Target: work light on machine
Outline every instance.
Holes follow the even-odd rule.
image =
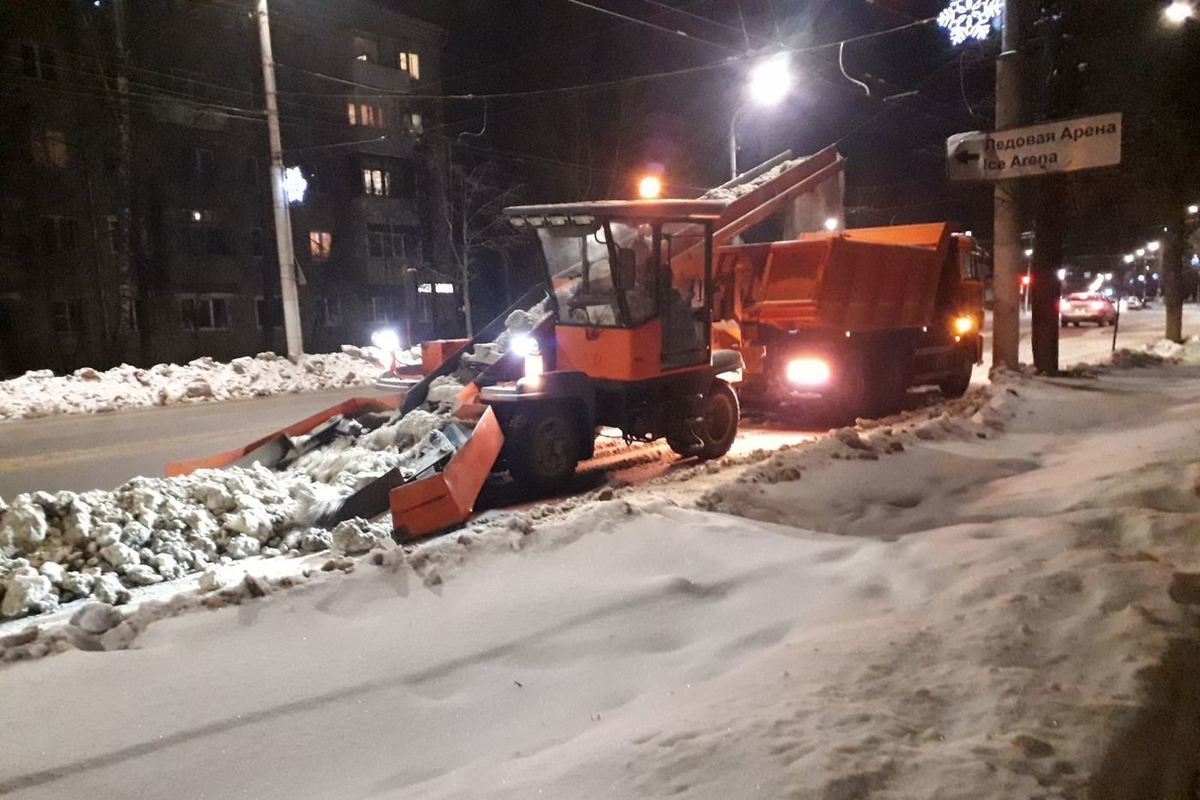
[[[953,325],[955,333],[960,336],[966,335],[972,332],[975,326],[975,322],[974,318],[968,315],[964,315],[954,318]]]
[[[829,363],[824,359],[812,357],[792,359],[786,366],[786,377],[788,382],[798,387],[819,387],[828,383],[832,375]]]
[[[645,199],[656,199],[661,195],[662,189],[662,183],[660,177],[653,175],[646,175],[641,178],[638,185],[638,193],[640,198]]]

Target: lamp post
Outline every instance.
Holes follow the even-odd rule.
[[[738,105],[731,117],[729,136],[730,167],[731,179],[736,179],[739,174],[737,163],[737,130],[739,119],[751,104],[762,106],[776,106],[790,93],[792,82],[789,59],[786,54],[780,53],[758,63],[751,72],[748,87],[749,99]]]

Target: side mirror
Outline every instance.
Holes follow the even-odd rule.
[[[618,291],[625,292],[633,289],[636,279],[636,256],[634,250],[630,248],[618,248],[617,253],[617,261],[612,270],[614,287]]]

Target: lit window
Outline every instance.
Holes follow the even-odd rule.
[[[418,53],[404,52],[398,53],[398,65],[400,70],[408,73],[413,80],[420,80],[420,61]]]
[[[433,293],[434,289],[433,284],[429,283],[420,283],[417,288],[418,293],[427,294]]]
[[[377,105],[349,102],[347,106],[347,115],[348,123],[352,126],[375,127],[383,127],[385,123],[383,108]]]
[[[454,294],[454,286],[450,283],[442,283],[440,282],[435,284],[435,292],[439,294]]]
[[[417,113],[408,114],[409,130],[415,133],[423,133],[423,119],[421,114]]]
[[[310,253],[314,260],[325,260],[330,256],[332,239],[330,232],[324,231],[309,231]]]
[[[362,168],[364,194],[379,196],[390,196],[390,179],[388,170],[367,167]]]

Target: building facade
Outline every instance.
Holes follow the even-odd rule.
[[[251,0],[166,0],[159,2],[45,0],[3,4],[0,81],[0,374],[128,363],[182,362],[207,355],[222,359],[284,347],[257,25]],[[303,176],[308,190],[290,208],[306,350],[315,353],[368,342],[373,330],[391,326],[406,341],[456,334],[462,327],[447,213],[445,144],[435,135],[441,110],[436,100],[407,98],[436,83],[444,37],[440,29],[360,0],[321,3],[272,0],[271,15],[285,162]]]

